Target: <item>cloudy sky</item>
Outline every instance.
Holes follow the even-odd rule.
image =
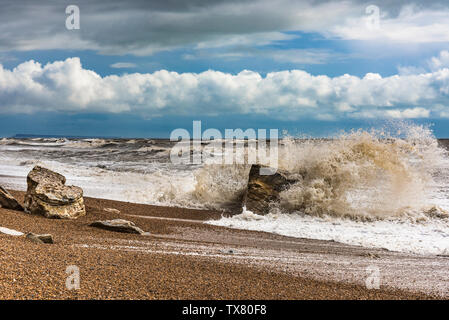
[[[17,133],[96,136],[167,137],[174,128],[192,128],[192,120],[202,120],[204,128],[273,128],[286,129],[292,134],[328,135],[342,129],[371,126],[398,119],[420,123],[432,123],[437,136],[449,138],[449,3],[445,1],[377,1],[221,0],[79,1],[40,1],[0,0],[0,136],[9,136]],[[77,5],[80,13],[80,29],[67,29],[74,21],[66,9],[70,5]]]

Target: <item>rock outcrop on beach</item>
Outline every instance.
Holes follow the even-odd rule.
[[[294,182],[288,179],[286,175],[278,170],[272,170],[273,174],[267,175],[262,175],[260,172],[261,169],[266,169],[266,172],[269,172],[270,168],[259,166],[261,165],[252,165],[249,175],[248,186],[244,199],[244,204],[246,208],[254,213],[262,215],[268,214],[271,204],[279,202],[279,192],[285,189],[290,184]]]
[[[30,213],[42,215],[48,218],[58,218],[73,219],[86,214],[83,196],[83,190],[77,186],[65,186],[66,178],[60,174],[36,165],[27,177],[27,192],[25,198],[25,210]]]
[[[97,221],[90,224],[90,226],[94,227],[111,231],[121,232],[123,233],[127,233],[142,234],[140,235],[146,234],[143,230],[136,226],[133,222],[121,219],[115,219],[113,220]]]
[[[0,186],[0,207],[2,208],[20,211],[22,211],[25,209],[18,202],[7,190]]]

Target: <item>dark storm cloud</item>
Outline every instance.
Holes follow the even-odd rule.
[[[345,38],[366,38],[365,34],[354,34],[353,29],[360,25],[367,5],[374,4],[370,1],[348,1],[246,0],[201,0],[179,1],[171,0],[143,1],[73,1],[20,1],[6,0],[1,2],[0,19],[0,51],[19,50],[59,49],[92,50],[104,54],[125,54],[148,55],[158,51],[184,47],[203,48],[239,45],[248,47],[268,44],[278,40],[287,40],[294,37],[284,31],[296,31],[317,32],[330,36]],[[412,6],[414,11],[426,10],[435,13],[448,12],[448,4],[443,1],[410,2],[397,0],[377,4],[390,20],[391,29],[395,30],[395,25],[402,25],[403,21],[393,20],[398,17],[403,18],[403,8]],[[69,30],[65,28],[66,6],[72,4],[79,6],[81,15],[81,30]],[[425,18],[405,15],[412,20],[406,23],[430,24]]]
[[[214,40],[229,36],[246,35],[257,33],[271,33],[288,28],[291,23],[282,10],[271,12],[271,7],[264,4],[244,1],[200,1],[135,1],[130,3],[121,1],[38,1],[3,1],[0,13],[0,31],[2,35],[0,39],[1,50],[62,49],[91,49],[106,53],[125,53],[150,54],[157,51]],[[80,6],[81,29],[70,31],[65,28],[65,7],[71,3]],[[283,38],[281,35],[268,34],[267,39]],[[259,19],[269,15],[271,19]]]
[[[277,1],[259,0],[255,1],[203,0],[179,1],[169,0],[124,2],[115,0],[111,1],[17,1],[7,0],[1,2],[0,19],[0,50],[69,49],[89,49],[108,54],[123,54],[130,53],[142,55],[151,54],[158,51],[188,46],[224,46],[238,42],[242,45],[259,45],[290,38],[282,31],[295,30],[323,32],[331,30],[333,26],[343,24],[346,18],[361,15],[368,2],[350,2],[306,1],[283,0]],[[69,31],[65,27],[65,7],[70,4],[78,5],[81,12],[81,29]],[[398,11],[407,1],[393,1],[381,7],[392,12]]]

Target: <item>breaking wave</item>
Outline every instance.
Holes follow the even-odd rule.
[[[273,211],[296,212],[314,216],[328,215],[361,219],[378,219],[405,216],[419,217],[425,212],[435,213],[440,210],[433,202],[433,189],[436,179],[445,186],[448,182],[440,169],[448,164],[447,151],[439,146],[438,142],[428,127],[402,124],[396,124],[395,128],[367,131],[359,130],[348,133],[343,133],[330,139],[302,139],[284,138],[279,151],[279,170],[283,171],[289,178],[297,181],[280,194],[281,202],[273,205]],[[206,165],[195,173],[197,183],[195,191],[196,198],[213,207],[217,207],[237,201],[246,189],[249,166],[242,165],[236,166]]]

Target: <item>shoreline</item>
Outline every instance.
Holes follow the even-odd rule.
[[[23,232],[48,233],[53,235],[55,243],[50,245],[35,244],[24,238],[0,233],[2,262],[0,299],[436,299],[449,299],[449,257],[420,256],[347,245],[331,241],[292,238],[263,232],[232,229],[206,224],[202,221],[221,218],[222,213],[217,211],[164,207],[85,197],[87,215],[76,220],[54,220],[0,208],[0,226]],[[90,222],[117,218],[130,220],[145,231],[150,232],[149,236],[118,233],[89,227]],[[66,269],[71,264],[80,268],[80,290],[69,290],[65,287]],[[379,268],[380,289],[366,289],[365,281],[368,276],[367,267]],[[21,191],[11,191],[21,203],[25,193]],[[121,213],[106,213],[105,208],[118,209]]]

